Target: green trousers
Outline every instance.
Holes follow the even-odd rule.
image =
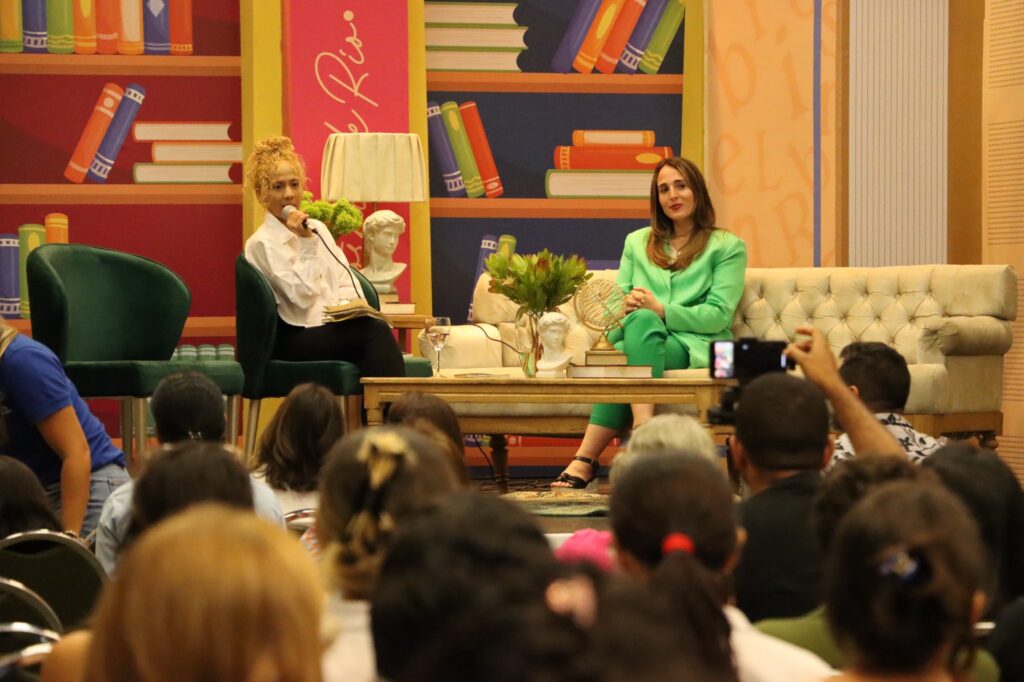
[[[653,377],[661,377],[666,369],[683,369],[689,367],[690,361],[688,350],[674,337],[669,335],[665,321],[652,311],[647,309],[639,309],[630,313],[624,319],[622,344],[616,344],[627,356],[629,365],[651,365]],[[621,430],[631,419],[631,409],[629,404],[595,404],[592,409],[589,423],[617,430]]]

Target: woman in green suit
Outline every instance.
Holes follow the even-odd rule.
[[[691,161],[677,157],[662,160],[653,173],[651,192],[652,225],[628,234],[616,280],[626,294],[624,327],[610,334],[610,340],[629,357],[629,365],[651,365],[654,378],[662,376],[666,369],[708,367],[709,341],[731,338],[732,319],[743,292],[747,257],[745,243],[734,234],[714,226],[715,214],[702,173]],[[596,477],[601,453],[616,434],[632,419],[634,428],[653,417],[654,404],[596,404],[579,450],[564,472],[552,483],[553,487],[583,488]]]

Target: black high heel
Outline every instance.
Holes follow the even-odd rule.
[[[552,486],[553,489],[584,489],[597,478],[600,465],[599,461],[593,458],[580,455],[576,455],[572,460],[582,462],[590,466],[591,470],[591,476],[586,479],[569,473],[564,470],[552,483],[566,483],[569,485],[563,486]]]

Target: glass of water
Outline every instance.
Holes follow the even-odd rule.
[[[425,331],[428,342],[434,349],[436,358],[435,375],[440,375],[440,364],[441,352],[447,342],[448,337],[451,331],[451,320],[447,317],[428,317],[425,323]]]

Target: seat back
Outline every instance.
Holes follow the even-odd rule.
[[[13,682],[19,680],[38,680],[39,667],[60,637],[60,633],[24,622],[0,622],[0,680]]]
[[[243,369],[245,377],[245,387],[242,394],[246,397],[258,397],[263,383],[267,365],[270,360],[276,341],[278,319],[274,294],[269,284],[260,272],[246,260],[242,253],[236,260],[236,332],[237,358]]]
[[[17,580],[5,578],[0,578],[0,622],[19,622],[26,623],[60,633],[64,632],[60,619],[53,610],[40,595]]]
[[[63,362],[120,360],[125,361],[169,360],[180,338],[190,306],[190,292],[182,279],[164,265],[144,257],[112,250],[77,244],[48,244],[35,249],[27,258],[26,273],[32,308],[33,337],[51,348]]]
[[[369,305],[379,311],[380,305],[379,296],[375,288],[369,280],[358,270],[354,268],[349,268],[361,286],[365,297]]]
[[[54,611],[66,629],[72,629],[83,624],[93,607],[106,580],[106,574],[94,555],[80,543],[62,534],[49,531],[34,531],[12,535],[0,540],[0,576],[18,581],[39,594]]]

